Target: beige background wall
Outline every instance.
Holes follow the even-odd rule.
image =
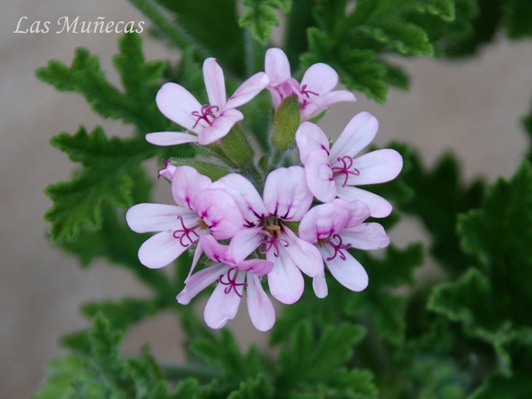
[[[116,49],[116,34],[13,34],[18,19],[25,15],[30,20],[55,20],[64,15],[92,21],[102,15],[108,20],[143,20],[141,16],[124,0],[110,2],[102,0],[83,1],[49,0],[45,2],[7,0],[0,7],[0,218],[1,224],[0,257],[0,399],[16,399],[29,397],[43,376],[45,362],[61,352],[56,342],[62,334],[88,325],[78,314],[78,304],[91,299],[143,294],[142,289],[126,274],[100,263],[87,270],[78,270],[75,260],[63,255],[47,243],[45,236],[47,226],[41,216],[52,204],[41,192],[46,185],[69,177],[73,165],[47,142],[59,131],[74,132],[80,123],[91,129],[96,124],[103,124],[109,134],[125,135],[130,130],[119,123],[101,120],[91,112],[81,96],[56,92],[50,87],[36,80],[32,71],[53,58],[70,63],[75,46],[84,46],[101,56],[102,64],[116,82],[109,59]],[[380,120],[379,145],[395,139],[413,142],[423,153],[427,162],[432,162],[441,151],[452,148],[463,160],[467,178],[481,174],[493,181],[498,175],[510,176],[528,145],[517,121],[529,110],[532,91],[532,41],[516,44],[500,40],[474,60],[456,63],[445,63],[422,59],[402,62],[414,78],[411,91],[407,93],[392,91],[386,106],[379,106],[365,100],[362,94],[356,107],[339,107],[328,115],[323,126],[338,133],[354,112],[364,110],[372,111]],[[180,357],[179,330],[171,316],[163,316],[139,327],[126,340],[126,351],[135,351],[143,341],[150,340],[155,351],[168,361]],[[253,331],[243,311],[238,323],[238,333],[244,344],[250,341],[264,342],[264,336]],[[420,230],[410,222],[392,232],[392,239],[401,245],[420,235]],[[148,58],[176,58],[169,50],[150,41],[145,50]]]

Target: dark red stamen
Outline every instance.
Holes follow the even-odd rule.
[[[349,244],[343,245],[343,242],[342,237],[337,234],[335,234],[331,237],[338,240],[338,243],[335,243],[329,239],[325,242],[328,243],[335,251],[335,253],[330,257],[325,260],[329,261],[333,260],[338,254],[342,260],[346,260],[346,257],[342,250],[345,250],[351,247],[351,244]]]
[[[158,174],[157,178],[159,179],[162,175],[162,173],[160,172],[164,171],[171,162],[170,160],[162,160],[163,166],[164,166],[163,168],[158,170]]]
[[[208,125],[212,125],[212,123],[216,118],[216,116],[213,111],[217,112],[219,111],[219,107],[214,105],[213,106],[207,105],[202,105],[201,110],[199,111],[193,111],[191,114],[197,118],[193,127],[194,128],[196,127],[200,120],[204,120]],[[208,118],[212,118],[212,120],[210,119]]]
[[[185,248],[191,245],[195,245],[199,239],[199,235],[195,231],[196,228],[199,227],[199,224],[194,226],[191,228],[187,228],[184,223],[182,216],[177,217],[181,224],[182,228],[173,232],[173,237],[179,240],[180,244]],[[183,240],[188,240],[188,243]]]
[[[344,173],[345,177],[342,187],[345,187],[347,183],[349,175],[351,174],[356,176],[360,175],[360,171],[356,168],[351,169],[353,165],[353,159],[349,156],[345,156],[343,157],[339,157],[336,159],[344,165],[341,167],[332,167],[333,174],[333,178]]]
[[[247,287],[247,283],[239,283],[237,282],[238,272],[239,272],[237,268],[233,267],[233,268],[229,269],[227,273],[227,281],[222,280],[225,275],[223,275],[223,274],[219,276],[219,282],[224,285],[227,286],[224,290],[224,294],[229,294],[231,291],[232,288],[241,299],[242,295],[239,291],[238,293],[237,287],[241,286],[243,287]],[[235,271],[233,275],[230,273],[234,271]]]
[[[273,246],[274,250],[273,254],[275,257],[279,257],[279,243],[286,248],[289,244],[287,240],[278,238],[273,232],[272,234],[268,234],[261,240],[260,245],[265,244],[261,247],[259,247],[259,251],[265,255]]]
[[[300,93],[304,95],[309,99],[311,94],[317,96],[319,96],[319,94],[313,91],[309,90],[307,90],[307,86],[306,84],[302,86],[300,90]]]

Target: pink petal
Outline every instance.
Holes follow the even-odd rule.
[[[271,271],[273,267],[273,263],[267,260],[261,259],[250,259],[241,262],[236,266],[239,270],[248,271],[248,275],[253,274],[260,276],[266,275]]]
[[[314,100],[334,89],[338,83],[338,75],[334,69],[328,65],[323,63],[317,63],[309,67],[302,78],[301,87],[307,84],[307,89],[318,94],[318,96],[310,95],[311,100]]]
[[[239,111],[235,109],[228,109],[223,112],[223,114],[217,117],[210,126],[205,127],[198,135],[198,143],[201,145],[207,145],[211,144],[227,135],[232,128],[235,124],[237,122],[243,119],[243,114]]]
[[[344,199],[338,198],[333,201],[337,205],[346,209],[348,213],[348,217],[346,217],[344,224],[341,230],[352,227],[357,226],[361,224],[369,217],[371,212],[369,208],[365,202],[358,200],[345,201]],[[339,232],[340,230],[336,231]]]
[[[271,301],[264,291],[259,278],[256,274],[248,273],[246,278],[247,284],[246,291],[248,312],[253,325],[260,331],[267,331],[271,329],[275,322],[275,310]]]
[[[304,240],[310,243],[315,243],[320,240],[326,238],[343,230],[349,218],[349,212],[347,208],[339,205],[334,201],[328,203],[315,206],[309,210],[302,220],[299,226],[299,237]]]
[[[203,269],[189,277],[186,282],[185,288],[178,294],[176,298],[179,303],[184,305],[189,304],[192,299],[199,293],[217,280],[220,276],[227,272],[228,268],[222,264],[216,264],[216,265]]]
[[[392,210],[392,205],[384,198],[373,193],[351,186],[341,187],[341,185],[337,185],[337,196],[348,201],[355,200],[359,200],[365,203],[370,208],[370,216],[380,218],[388,216]]]
[[[384,248],[388,246],[390,242],[390,239],[381,225],[377,223],[365,223],[342,231],[341,236],[345,244],[351,244],[352,247],[364,250],[371,250]]]
[[[198,137],[194,135],[188,133],[180,132],[154,132],[146,135],[146,139],[149,143],[160,146],[167,146],[176,145],[198,141]]]
[[[330,154],[331,161],[335,161],[340,157],[347,155],[352,156],[356,155],[359,151],[366,147],[374,138],[378,129],[378,122],[376,118],[367,112],[361,112],[352,118],[332,147]]]
[[[297,237],[290,229],[286,228],[283,234],[283,238],[288,242],[288,247],[280,246],[280,254],[283,259],[289,257],[296,266],[307,275],[311,277],[324,273],[324,267],[321,255],[317,248],[313,245]]]
[[[193,259],[186,279],[185,280],[185,284],[187,283],[191,276],[200,259],[203,252],[202,240],[206,237],[209,237],[211,235],[200,235],[200,236],[197,242],[195,251],[194,252]]]
[[[163,267],[169,264],[179,257],[190,245],[185,246],[181,245],[180,240],[175,238],[171,232],[165,232],[167,231],[156,234],[143,243],[139,249],[138,256],[141,263],[146,267],[154,269]]]
[[[266,51],[265,60],[265,71],[268,76],[270,81],[270,85],[275,85],[280,83],[285,80],[290,78],[291,74],[290,67],[288,59],[286,55],[281,49],[277,48],[272,48]]]
[[[300,156],[301,163],[305,164],[310,153],[317,150],[321,150],[329,156],[329,142],[327,137],[321,128],[316,124],[309,122],[303,122],[297,130],[295,137]]]
[[[210,186],[211,182],[210,178],[202,175],[193,168],[189,166],[181,166],[176,168],[172,181],[172,194],[175,201],[178,205],[192,209],[191,204],[200,191]]]
[[[240,286],[233,288],[226,293],[226,290],[229,286],[219,283],[210,297],[206,305],[204,313],[204,318],[207,325],[211,328],[218,329],[226,325],[227,322],[235,317],[237,313],[241,298],[235,291],[235,288],[240,294],[243,290],[243,286]],[[245,273],[239,273],[236,279],[236,284],[244,284]]]
[[[324,245],[320,250],[331,273],[340,284],[353,291],[359,292],[365,289],[368,284],[368,276],[362,265],[350,254],[346,250],[344,253],[346,259],[342,260],[339,255],[330,260],[326,260],[334,255],[334,250],[328,245]]]
[[[196,123],[197,117],[193,116],[192,112],[201,110],[201,105],[190,92],[178,84],[172,83],[165,83],[158,92],[156,98],[156,102],[160,111],[168,118],[187,129],[197,133],[201,130],[194,127]]]
[[[130,228],[137,233],[141,233],[170,230],[177,228],[180,224],[178,218],[180,215],[183,219],[184,223],[190,222],[194,219],[195,214],[186,208],[171,205],[143,203],[135,205],[128,210],[126,214],[126,220]]]
[[[266,179],[263,198],[266,208],[270,214],[278,217],[284,220],[298,221],[302,218],[309,208],[312,202],[313,197],[306,184],[304,168],[297,166],[293,166],[288,168],[280,168],[270,172]]]
[[[211,235],[205,235],[201,237],[201,241],[203,250],[208,258],[216,262],[221,263],[227,264],[226,262],[229,257],[229,249],[227,245],[223,245],[217,242],[215,238]],[[234,264],[230,265],[234,267]]]
[[[394,179],[398,175],[402,168],[403,164],[402,156],[396,151],[392,149],[381,149],[363,155],[353,160],[353,167],[357,169],[359,173],[355,175],[350,174],[347,181],[347,185],[355,185],[374,184],[386,182]]]
[[[244,221],[241,214],[232,197],[222,189],[209,188],[199,192],[192,200],[192,207],[208,226],[211,233],[217,240],[230,238],[238,231],[244,228]]]
[[[203,70],[204,80],[210,104],[213,105],[218,106],[220,110],[226,103],[226,93],[224,75],[223,71],[214,58],[208,58],[204,61]]]
[[[255,74],[242,83],[232,96],[229,99],[226,104],[224,109],[236,108],[248,102],[252,99],[258,94],[268,85],[269,81],[268,76],[264,72],[260,72]]]
[[[266,258],[275,264],[272,270],[268,275],[268,283],[272,296],[282,303],[287,304],[295,303],[302,295],[304,288],[304,282],[303,277],[300,271],[288,256],[275,257],[271,251],[269,251]]]
[[[267,216],[267,211],[259,194],[253,184],[241,175],[234,173],[232,173],[221,178],[212,184],[212,188],[221,188],[228,192],[233,197],[243,216],[247,223],[253,225],[257,224],[261,218]]]
[[[315,276],[312,281],[313,288],[315,295],[319,298],[325,298],[328,294],[328,289],[326,281],[325,276],[324,274],[316,276]]]
[[[318,150],[312,151],[308,156],[305,165],[305,173],[307,186],[312,194],[321,202],[327,202],[333,200],[336,196],[336,184],[333,178],[333,172],[329,163],[329,159],[328,154],[319,148]]]
[[[263,237],[263,233],[262,228],[253,227],[255,228],[246,228],[239,231],[234,235],[231,241],[230,246],[230,253],[232,258],[239,262],[243,260],[250,254],[258,248],[261,243]]]

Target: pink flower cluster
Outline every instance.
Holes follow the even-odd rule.
[[[224,74],[213,58],[206,59],[203,68],[209,104],[202,105],[182,85],[166,83],[159,91],[156,101],[163,114],[185,128],[186,132],[156,132],[147,135],[147,141],[159,145],[172,145],[193,142],[203,145],[214,143],[229,133],[234,125],[245,116],[235,108],[251,100],[264,88],[270,91],[274,108],[278,109],[286,97],[293,96],[299,101],[301,122],[295,136],[301,165],[275,168],[265,174],[261,191],[252,181],[236,171],[214,181],[189,166],[174,166],[169,163],[159,173],[170,181],[175,205],[143,203],[135,205],[127,211],[126,219],[131,229],[139,233],[156,232],[139,249],[140,262],[150,268],[163,268],[189,249],[195,252],[184,290],[177,295],[178,303],[187,304],[201,291],[215,283],[215,288],[205,308],[204,317],[209,328],[220,328],[235,317],[241,300],[245,295],[250,318],[257,330],[268,331],[275,323],[275,310],[262,285],[266,281],[272,296],[281,303],[292,304],[300,299],[304,290],[304,273],[311,278],[315,294],[320,298],[327,297],[326,268],[340,284],[353,291],[362,291],[368,284],[368,276],[362,265],[354,258],[349,249],[371,250],[386,247],[390,240],[380,223],[365,221],[370,217],[381,218],[390,214],[392,207],[387,200],[358,186],[390,181],[398,175],[402,167],[402,158],[395,150],[383,149],[356,156],[374,139],[378,126],[377,119],[363,111],[352,118],[332,147],[325,133],[315,124],[307,121],[334,103],[357,101],[351,92],[334,89],[338,82],[338,76],[332,68],[324,64],[311,65],[300,83],[292,77],[286,55],[279,49],[271,49],[266,52],[265,72],[257,73],[243,83],[230,98],[226,101]],[[206,259],[205,266],[195,271],[203,255]]]

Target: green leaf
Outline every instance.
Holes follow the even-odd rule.
[[[265,44],[270,36],[272,26],[279,26],[279,21],[273,9],[278,9],[285,13],[286,13],[290,10],[292,2],[291,0],[244,0],[245,10],[239,20],[240,26],[245,26],[250,28],[253,36],[256,40],[263,44]]]
[[[532,37],[532,27],[530,23],[532,19],[532,8],[529,0],[506,0],[503,10],[506,21],[506,27],[509,37],[513,39],[519,39],[527,37]]]
[[[153,154],[153,150],[148,146],[144,140],[137,139],[123,140],[116,138],[108,139],[100,127],[96,127],[89,135],[84,128],[80,127],[74,136],[63,132],[51,140],[52,145],[67,153],[72,160],[83,164],[85,168],[74,176],[70,182],[61,182],[48,186],[44,192],[53,200],[54,204],[45,214],[45,219],[51,223],[50,234],[51,238],[54,242],[69,241],[75,239],[83,226],[98,228],[102,222],[102,207],[105,203],[120,207],[126,207],[132,205],[132,194],[135,178],[139,174],[138,165],[141,161]]]
[[[81,48],[77,49],[70,68],[58,61],[50,61],[47,67],[43,67],[36,70],[36,74],[39,79],[54,86],[58,91],[71,91],[83,94],[87,101],[98,114],[105,118],[120,119],[125,123],[131,123],[137,126],[139,132],[143,137],[147,132],[165,130],[168,124],[164,117],[157,109],[154,99],[158,86],[158,82],[163,73],[165,64],[159,61],[145,62],[141,49],[141,41],[140,36],[133,34],[127,34],[119,40],[120,52],[114,59],[115,66],[122,80],[125,91],[122,92],[108,82],[100,67],[98,58],[90,54],[88,50]]]
[[[259,374],[256,378],[244,381],[240,385],[238,390],[232,392],[228,397],[228,399],[268,399],[273,398],[274,392],[273,388],[271,384],[263,374]]]

